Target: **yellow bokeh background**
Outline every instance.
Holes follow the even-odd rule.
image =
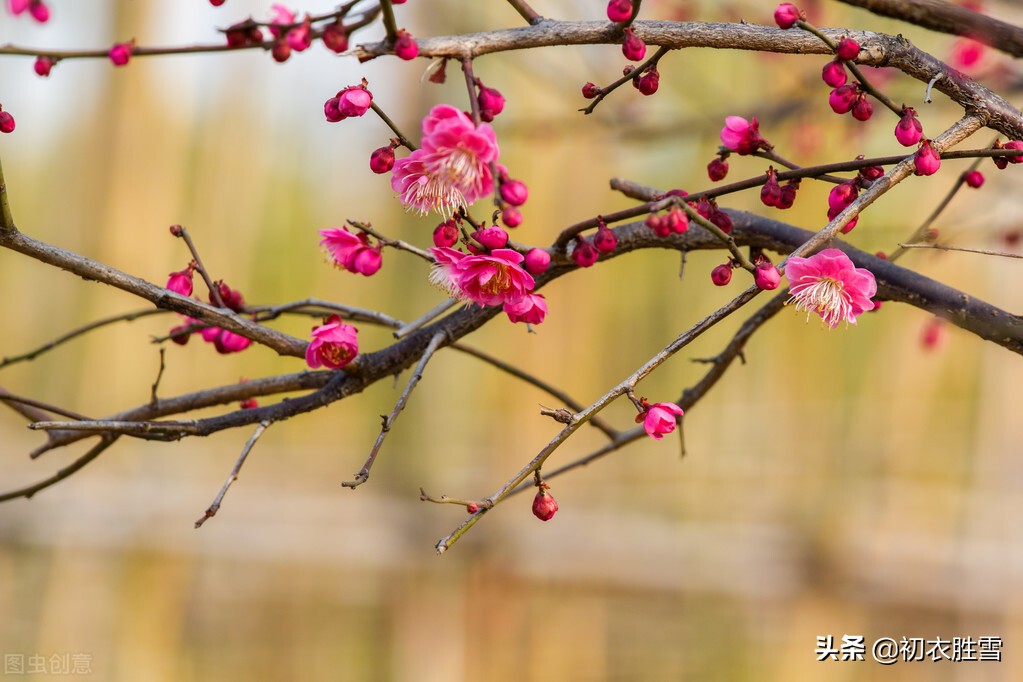
[[[0,654],[86,654],[95,680],[391,679],[400,680],[1016,680],[1023,676],[1023,588],[1021,364],[1015,354],[948,326],[934,351],[920,343],[929,314],[890,302],[852,328],[827,331],[786,309],[751,341],[744,358],[685,418],[685,459],[675,438],[642,442],[551,483],[561,511],[549,524],[532,518],[527,495],[501,505],[440,559],[432,544],[463,520],[461,508],[419,503],[419,490],[475,499],[495,491],[557,433],[558,425],[538,413],[554,399],[455,350],[438,353],[388,438],[368,484],[353,492],[340,487],[361,465],[409,373],[326,409],[272,426],[260,440],[216,518],[193,530],[252,432],[240,430],[169,444],[123,439],[84,471],[33,498],[0,504]],[[466,105],[464,84],[454,63],[440,87],[422,79],[428,62],[340,58],[317,45],[280,66],[258,51],[137,59],[119,70],[102,60],[68,60],[40,80],[26,57],[0,57],[0,102],[19,126],[0,140],[0,153],[17,224],[27,234],[161,284],[189,258],[167,226],[187,225],[209,269],[259,305],[318,297],[412,319],[443,300],[417,258],[387,249],[382,271],[368,279],[327,267],[315,231],[353,219],[425,248],[436,221],[403,213],[386,179],[367,172],[369,154],[391,135],[373,116],[327,125],[321,104],[342,87],[367,77],[376,100],[409,135],[433,103]],[[505,166],[531,189],[515,241],[544,245],[575,221],[632,205],[607,187],[612,176],[660,187],[702,189],[725,115],[754,116],[781,154],[804,164],[897,153],[893,116],[879,107],[866,125],[831,113],[819,75],[824,58],[694,50],[670,53],[661,63],[660,92],[647,99],[625,86],[584,118],[579,86],[616,79],[624,62],[616,46],[589,46],[513,52],[477,59],[476,75],[508,96],[507,110],[494,122]],[[546,286],[551,315],[532,333],[499,317],[466,341],[543,378],[588,404],[739,289],[711,287],[708,274],[722,253],[691,253],[681,282],[677,252],[632,253]],[[0,373],[3,388],[98,418],[146,402],[160,363],[152,341],[177,322],[162,314],[101,330]],[[218,42],[213,27],[268,13],[269,2],[85,3],[53,0],[50,25],[0,14],[0,43],[85,50],[132,38],[147,46]],[[1,252],[2,357],[19,354],[89,320],[147,307],[137,300],[10,252]],[[1003,663],[816,662],[816,637],[1002,637]],[[1019,172],[984,166],[984,189],[961,193],[935,225],[950,243],[1002,250],[1004,234],[1020,225]],[[169,396],[304,367],[258,346],[228,357],[197,340],[168,348],[160,395]],[[911,178],[868,210],[847,240],[862,249],[890,251],[916,228],[970,162],[946,162],[933,178]],[[1013,312],[1023,307],[1017,260],[916,252],[902,264]],[[399,23],[421,37],[521,25],[509,4],[414,0],[396,8]],[[48,476],[83,450],[26,457],[43,439],[6,409],[0,413],[0,481],[5,491]],[[691,360],[716,355],[752,307],[715,327],[638,387],[650,400],[672,400],[707,369]],[[816,3],[810,17],[819,24],[900,33],[940,57],[955,40],[834,3]],[[775,2],[690,3],[646,0],[643,17],[769,23]],[[750,191],[721,202],[816,230],[824,224],[828,186],[805,180],[793,210],[775,215]],[[921,82],[876,73],[894,100],[916,106],[931,136],[962,114],[941,97],[925,106]],[[602,19],[604,2],[534,1],[539,13],[557,19]],[[583,428],[549,462],[558,467],[602,445],[600,433]],[[1011,63],[988,54],[981,75],[1011,93]],[[730,180],[764,172],[765,161],[732,157]],[[622,400],[603,415],[622,429],[631,426],[634,409]],[[389,333],[361,325],[362,350],[385,347]],[[275,327],[305,338],[309,318],[282,318]],[[309,0],[294,9],[327,12],[331,2]],[[1008,20],[1021,20],[1008,2],[991,10]],[[377,40],[377,25],[357,37]]]

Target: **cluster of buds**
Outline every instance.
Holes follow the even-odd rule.
[[[528,199],[528,188],[522,181],[508,177],[507,170],[503,166],[499,166],[499,193],[502,207],[501,216],[502,221],[506,227],[513,228],[520,226],[523,220],[520,208]]]
[[[1023,162],[1023,156],[1013,156],[1009,157],[993,157],[992,160],[996,167],[1001,170],[1006,168],[1009,163],[1017,164]],[[1023,150],[1023,141],[1017,140],[1008,141],[1004,145],[996,140],[992,149],[1004,149]]]
[[[777,180],[777,173],[773,167],[769,167],[765,184],[762,186],[760,195],[762,203],[767,206],[782,209],[787,209],[792,207],[800,182],[799,178],[790,180],[784,185],[780,185]]]
[[[659,72],[653,64],[639,75],[634,76],[632,80],[633,86],[645,96],[653,95],[658,89],[659,85]]]
[[[229,47],[236,48],[259,45],[263,43],[264,36],[259,26],[255,24],[252,20],[247,20],[232,25],[226,29],[225,34],[226,42]]]
[[[727,175],[729,168],[727,161],[730,154],[730,150],[723,148],[718,154],[707,166],[707,171],[709,179],[714,182],[717,182],[724,179]]]
[[[172,328],[169,333],[171,340],[180,345],[186,344],[193,332],[198,331],[205,342],[213,344],[219,354],[228,354],[243,351],[252,344],[249,339],[219,327],[211,326],[203,327],[201,322],[186,316],[181,324]],[[222,303],[236,313],[244,312],[244,298],[240,292],[231,288],[222,281],[216,281],[214,285]],[[166,287],[182,295],[189,296],[192,291],[192,272],[195,264],[191,264],[184,271],[171,273]],[[208,298],[211,305],[219,305],[212,290]]]
[[[836,55],[835,59],[824,66],[822,70],[822,78],[826,84],[833,88],[837,88],[845,84],[847,80],[847,76],[845,68],[845,62],[853,60],[857,57],[860,47],[856,41],[849,38],[843,38],[836,46]]]
[[[687,213],[679,206],[672,206],[668,211],[662,214],[652,213],[645,219],[645,225],[653,230],[658,237],[667,237],[673,234],[681,234],[687,231],[689,224],[689,218]]]
[[[704,196],[698,201],[694,207],[697,213],[726,233],[730,233],[733,227],[733,223],[731,217],[717,206],[716,200],[708,198]]]
[[[347,118],[363,116],[371,107],[373,98],[372,94],[368,89],[368,83],[364,77],[359,85],[348,86],[326,101],[324,105],[324,114],[328,122],[338,122]]]
[[[869,120],[873,113],[873,106],[866,97],[866,93],[859,82],[855,82],[834,88],[829,96],[829,104],[833,111],[838,114],[851,113],[854,118],[860,121]]]

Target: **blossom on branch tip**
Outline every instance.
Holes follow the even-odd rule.
[[[421,148],[396,162],[392,172],[391,184],[407,209],[416,209],[422,216],[433,210],[448,218],[458,210],[493,192],[494,180],[490,165],[499,157],[499,149],[493,129],[485,122],[477,128],[465,113],[449,105],[439,105],[434,107],[422,122],[423,135]]]
[[[656,440],[662,440],[664,435],[674,432],[677,422],[677,418],[684,415],[684,411],[676,403],[663,402],[650,405],[643,399],[643,405],[647,408],[636,417],[636,423],[642,422],[644,429],[649,436]]]
[[[785,274],[790,283],[790,294],[789,303],[796,303],[796,311],[806,311],[808,319],[811,312],[818,314],[824,323],[834,328],[842,321],[855,324],[859,315],[874,308],[873,297],[876,293],[876,282],[873,274],[865,268],[856,268],[848,256],[838,249],[829,248],[807,258],[792,256],[786,263]]]
[[[312,328],[312,339],[306,349],[305,355],[308,366],[314,369],[322,367],[337,369],[350,363],[358,354],[357,328],[348,324],[344,324],[339,315],[333,315],[322,325]]]

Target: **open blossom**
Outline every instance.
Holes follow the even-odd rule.
[[[644,429],[649,436],[656,440],[661,440],[665,434],[670,434],[675,430],[677,417],[683,416],[684,412],[679,406],[673,403],[662,402],[651,405],[646,405],[646,410],[635,417],[637,422],[642,422]]]
[[[548,311],[548,308],[544,296],[540,294],[528,294],[517,303],[512,303],[506,302],[503,308],[512,323],[522,322],[535,325],[543,322]]]
[[[534,279],[519,264],[525,259],[520,253],[509,249],[495,249],[489,254],[468,255],[448,247],[431,247],[431,251],[435,258],[435,265],[430,277],[431,281],[442,288],[455,298],[472,301],[481,306],[512,304],[519,304],[534,288]]]
[[[751,154],[762,148],[769,148],[769,144],[759,133],[759,122],[755,117],[750,121],[738,116],[728,116],[725,120],[725,125],[721,131],[720,138],[723,145],[741,155]]]
[[[424,215],[433,210],[448,218],[460,207],[465,207],[494,191],[494,178],[489,164],[498,159],[499,149],[493,129],[485,123],[476,128],[465,113],[449,105],[434,106],[422,123],[423,136],[421,148],[406,157],[396,161],[392,173],[391,184],[405,206]]]
[[[322,325],[315,327],[312,331],[312,339],[306,350],[306,362],[312,368],[326,367],[332,369],[337,369],[346,365],[352,361],[358,353],[357,329],[353,326],[344,324],[339,315],[333,315]]]
[[[193,289],[193,268],[190,266],[181,271],[170,273],[166,288],[179,294],[186,297],[191,296]]]
[[[790,283],[790,302],[796,302],[796,310],[817,313],[825,323],[834,328],[842,321],[855,324],[860,314],[876,307],[871,299],[876,293],[876,282],[872,272],[863,268],[856,268],[850,259],[841,250],[832,248],[823,250],[808,258],[791,256],[786,263],[785,273]]]
[[[358,236],[348,231],[346,227],[339,228],[327,228],[318,232],[323,238],[320,242],[336,266],[348,271],[368,276],[375,274],[381,268],[382,260],[380,245],[371,246],[368,235],[363,231]]]

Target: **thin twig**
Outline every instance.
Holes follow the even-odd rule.
[[[960,247],[936,243],[903,243],[898,245],[903,249],[932,249],[944,251],[952,251],[1019,259],[1023,259],[1023,254],[1005,252],[967,247]]]
[[[204,513],[202,517],[197,520],[194,525],[196,529],[200,528],[206,521],[216,515],[229,488],[238,477],[240,470],[253,447],[257,441],[270,424],[268,421],[261,421],[252,435],[248,440],[245,445],[229,476],[214,500]]]
[[[4,178],[2,164],[0,164],[0,232],[11,232],[16,230],[10,205],[9,200],[6,183]]]
[[[377,115],[390,129],[396,136],[401,144],[411,151],[415,151],[418,147],[401,131],[393,121],[375,102],[371,102],[371,108]]]
[[[398,329],[393,333],[394,338],[401,339],[416,330],[424,326],[441,315],[448,310],[460,304],[461,301],[451,298],[428,311],[418,318],[410,322]]]
[[[171,311],[158,309],[146,309],[116,315],[92,322],[72,330],[30,351],[23,354],[0,359],[0,369],[20,362],[32,360],[44,353],[88,332],[122,321],[129,322],[142,317],[167,313]]]
[[[742,358],[745,345],[755,332],[782,309],[788,296],[787,289],[774,297],[746,321],[737,331],[729,343],[713,361],[714,365],[699,382],[684,391],[682,395],[676,402],[683,410],[688,411],[713,388],[737,357]],[[544,476],[548,480],[585,466],[612,453],[633,442],[643,438],[646,434],[642,426],[638,426],[620,433],[609,443],[581,458],[553,470],[546,470]],[[508,494],[510,496],[534,489],[532,483],[522,483]]]
[[[391,0],[379,0],[382,14],[382,19],[385,29],[388,41],[393,45],[397,38],[398,33],[396,21]]]
[[[117,436],[104,436],[100,441],[81,457],[62,469],[52,476],[29,486],[0,494],[0,502],[21,498],[30,498],[38,492],[64,480],[81,469],[100,455],[105,450],[117,440]]]
[[[211,297],[215,305],[220,308],[227,308],[222,298],[219,287],[215,285],[203,263],[195,246],[186,228],[181,225],[175,225],[170,228],[171,234],[184,240],[191,254],[197,270],[200,274],[207,287]]]
[[[481,123],[481,117],[480,106],[476,91],[475,77],[473,71],[472,57],[463,57],[460,61],[466,84],[471,111],[471,116],[474,123],[475,127],[479,127]]]
[[[701,215],[688,203],[684,201],[680,201],[679,203],[690,219],[709,231],[722,241],[733,257],[743,268],[750,272],[755,272],[755,267],[740,249],[732,236],[725,232],[719,227]]]
[[[531,25],[535,25],[545,20],[524,0],[508,0],[509,4],[519,13],[519,15]]]
[[[588,106],[578,110],[587,115],[593,112],[598,104],[609,94],[623,85],[638,77],[648,68],[657,64],[662,57],[671,50],[667,47],[660,47],[650,58],[628,73],[607,86],[601,88],[596,96]]]
[[[368,480],[371,469],[376,459],[383,442],[398,416],[404,408],[412,392],[421,379],[427,364],[446,337],[446,333],[442,331],[434,334],[422,355],[413,372],[405,389],[399,397],[397,402],[390,415],[383,418],[381,430],[364,465],[351,481],[342,482],[343,487],[354,489]]]
[[[564,392],[541,379],[499,359],[470,346],[460,343],[453,343],[451,347],[485,362],[501,370],[544,391],[561,401],[564,405],[574,412],[582,412],[583,406]],[[613,440],[619,432],[595,415],[590,421],[591,425],[603,432],[608,438]]]
[[[43,410],[46,412],[58,415],[74,420],[84,420],[88,421],[90,418],[76,412],[62,408],[40,401],[28,398],[20,397],[0,389],[0,402],[11,403],[17,403]],[[47,423],[50,421],[48,418],[41,421],[41,423]]]
[[[155,404],[158,402],[157,391],[165,369],[165,348],[159,348],[159,356],[160,360],[159,365],[159,369],[155,380],[151,387],[151,403]]]
[[[368,223],[361,222],[348,219],[348,223],[374,237],[382,243],[388,246],[411,253],[426,261],[432,265],[434,262],[434,258],[430,253],[404,241],[389,239],[377,231]]]
[[[59,430],[80,431],[92,433],[109,433],[136,436],[140,437],[168,435],[175,439],[188,435],[199,435],[195,421],[129,421],[107,420],[85,420],[77,421],[54,421],[36,422],[28,425],[29,429],[46,431]]]
[[[632,374],[585,409],[573,416],[574,420],[561,431],[527,464],[511,479],[498,490],[485,499],[486,507],[481,507],[481,512],[492,507],[507,497],[509,493],[541,467],[555,450],[585,422],[619,397],[635,387],[637,383],[672,356],[719,322],[746,304],[761,291],[755,286],[751,286],[730,302],[705,317],[681,334],[671,343],[655,355]],[[473,514],[449,534],[440,539],[436,545],[437,553],[443,553],[473,526],[484,514]]]

